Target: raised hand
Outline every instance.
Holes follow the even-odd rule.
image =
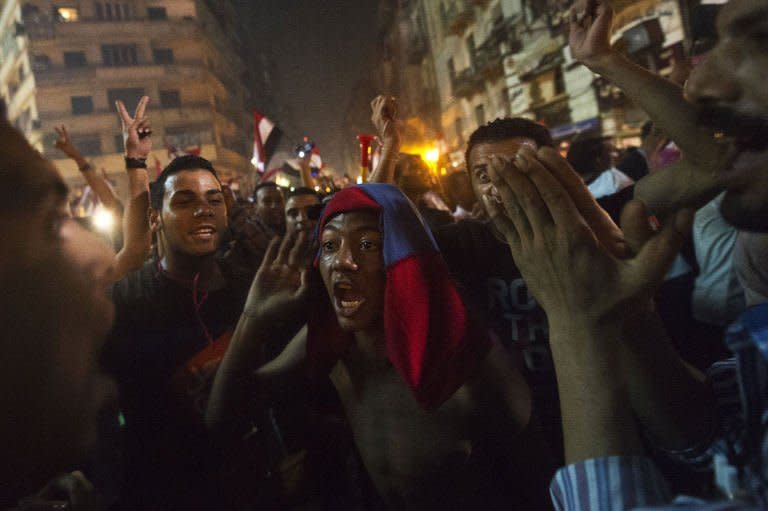
[[[261,265],[253,281],[244,310],[244,314],[266,321],[276,321],[287,318],[301,310],[301,303],[306,298],[309,251],[307,234],[303,231],[298,233],[289,233],[282,240],[275,238],[270,242]]]
[[[146,159],[152,147],[151,137],[152,131],[150,123],[148,118],[145,114],[146,107],[149,101],[149,97],[143,96],[139,102],[133,118],[128,112],[123,102],[119,100],[116,101],[116,106],[122,122],[123,135],[125,146],[125,153],[128,158]]]
[[[577,206],[583,199],[572,196],[555,175],[567,173],[561,166],[568,165],[566,161],[545,151],[538,154],[528,148],[522,148],[513,165],[496,158],[488,170],[501,201],[484,196],[486,207],[495,224],[508,240],[515,261],[531,291],[547,313],[550,323],[597,324],[614,321],[621,322],[636,310],[645,310],[645,305],[676,255],[690,226],[692,216],[689,211],[680,212],[655,236],[643,241],[633,234],[637,256],[620,259],[609,250]],[[633,217],[625,220],[636,226],[647,220],[643,208],[634,208],[628,213]]]
[[[611,54],[610,36],[613,18],[613,10],[606,0],[578,0],[571,9],[571,14],[569,36],[569,43],[572,55],[576,59],[588,66],[596,65],[605,57]]]
[[[393,142],[400,142],[400,135],[397,125],[397,110],[396,99],[391,96],[378,95],[371,103],[372,113],[371,119],[378,133],[382,143]]]
[[[82,159],[82,155],[74,145],[69,137],[65,126],[54,127],[54,128],[58,137],[54,144],[55,148],[61,151],[69,157],[75,160]]]

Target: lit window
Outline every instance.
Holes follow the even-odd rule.
[[[77,8],[69,7],[60,7],[56,9],[57,16],[59,21],[64,22],[71,22],[78,21],[79,17],[79,13]]]

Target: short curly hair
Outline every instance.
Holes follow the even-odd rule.
[[[480,127],[472,133],[467,144],[465,155],[465,160],[468,171],[469,163],[469,158],[472,150],[477,144],[498,142],[517,137],[523,137],[533,139],[539,147],[554,147],[555,145],[549,130],[544,126],[536,122],[526,118],[518,117],[512,118],[499,118]]]

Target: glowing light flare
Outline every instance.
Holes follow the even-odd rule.
[[[283,176],[279,176],[275,178],[275,183],[279,186],[283,188],[287,188],[290,187],[291,183],[289,179],[288,179]]]
[[[114,214],[102,206],[99,206],[94,212],[92,219],[93,226],[98,230],[107,233],[111,233],[115,224]]]
[[[356,180],[356,183],[359,184],[363,184],[363,176],[361,175],[359,175]]]
[[[439,149],[435,148],[431,148],[426,151],[423,156],[425,161],[430,164],[436,164],[439,160],[440,156]]]

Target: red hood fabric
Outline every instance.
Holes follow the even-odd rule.
[[[339,213],[364,210],[379,212],[387,277],[384,302],[383,321],[387,356],[425,410],[437,409],[464,383],[487,353],[490,344],[486,333],[471,320],[431,234],[413,205],[397,187],[384,184],[367,184],[347,188],[337,193],[326,207],[318,223],[318,236],[328,220]],[[312,287],[307,349],[311,373],[316,376],[324,376],[343,355],[354,340],[353,334],[341,330],[325,288],[319,283]],[[320,280],[319,273],[315,272],[314,278]]]

